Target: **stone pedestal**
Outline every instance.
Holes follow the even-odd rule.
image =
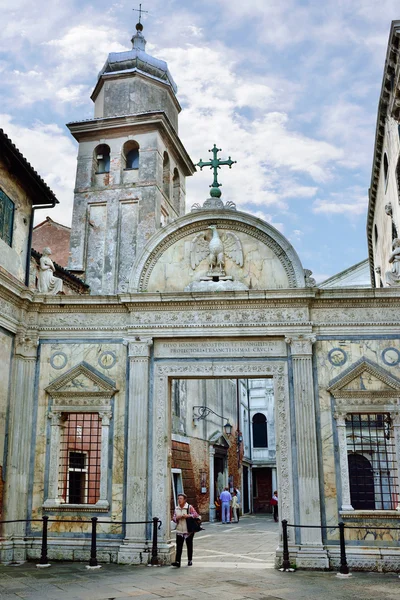
[[[316,435],[316,420],[312,365],[312,344],[316,338],[311,335],[298,335],[286,339],[291,348],[293,371],[293,382],[295,409],[298,484],[299,496],[299,525],[321,525],[321,514],[318,463]],[[300,529],[300,550],[297,556],[297,567],[302,568],[328,568],[327,552],[323,550],[321,529]]]
[[[149,371],[150,351],[152,343],[152,338],[143,338],[135,341],[128,340],[129,372],[129,394],[127,444],[126,517],[126,521],[144,521],[148,520],[147,507],[147,488],[148,482],[147,475],[148,453],[148,410]],[[148,526],[141,524],[126,525],[126,536],[118,555],[118,562],[127,564],[141,562],[140,556],[146,545]]]

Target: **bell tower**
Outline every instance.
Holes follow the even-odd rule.
[[[181,108],[176,96],[177,88],[165,61],[153,57],[145,52],[146,41],[143,35],[143,25],[139,22],[132,40],[132,49],[124,52],[110,53],[99,75],[91,97],[94,103],[94,119],[67,124],[68,128],[79,144],[71,236],[69,269],[84,278],[91,290],[91,294],[114,294],[126,291],[133,263],[151,236],[158,230],[185,212],[185,179],[194,173],[195,168],[178,135],[178,118]]]

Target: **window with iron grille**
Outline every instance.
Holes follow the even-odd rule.
[[[12,246],[13,222],[14,222],[14,212],[15,206],[11,199],[0,189],[0,238],[4,240],[9,246]]]
[[[68,504],[95,504],[100,498],[101,452],[101,421],[98,413],[64,413],[64,422],[61,430],[59,476],[59,495]]]
[[[346,425],[351,504],[355,510],[394,510],[398,504],[398,495],[399,491],[397,473],[396,454],[391,417],[389,413],[354,413],[348,415]]]

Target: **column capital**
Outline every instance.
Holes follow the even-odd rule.
[[[37,359],[38,339],[38,332],[18,332],[15,338],[15,355],[25,359],[35,360]]]
[[[215,454],[215,449],[213,445],[210,445],[209,448],[209,454],[210,456],[214,456]]]
[[[112,417],[112,412],[110,411],[101,411],[103,412],[99,412],[99,416],[102,422],[102,426],[108,426],[110,425],[110,421]]]
[[[124,340],[124,344],[128,345],[128,355],[130,359],[148,359],[150,356],[150,351],[153,344],[153,338],[141,337],[135,337],[134,339],[128,338]]]
[[[341,426],[346,426],[346,420],[348,420],[348,416],[347,412],[346,412],[340,411],[342,412],[335,412],[333,415],[336,421],[338,427]]]
[[[292,355],[296,356],[301,355],[312,355],[312,345],[316,340],[316,336],[313,334],[293,334],[295,335],[285,336],[286,343],[290,345]]]

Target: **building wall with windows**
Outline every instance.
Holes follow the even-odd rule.
[[[367,222],[367,230],[371,280],[374,287],[400,286],[400,277],[398,271],[394,281],[387,273],[391,273],[394,266],[390,260],[393,250],[393,241],[400,237],[400,106],[399,102],[400,92],[399,65],[400,30],[400,21],[393,21],[390,32],[386,58],[383,73],[382,87],[379,101],[371,181],[369,192],[369,202]]]

